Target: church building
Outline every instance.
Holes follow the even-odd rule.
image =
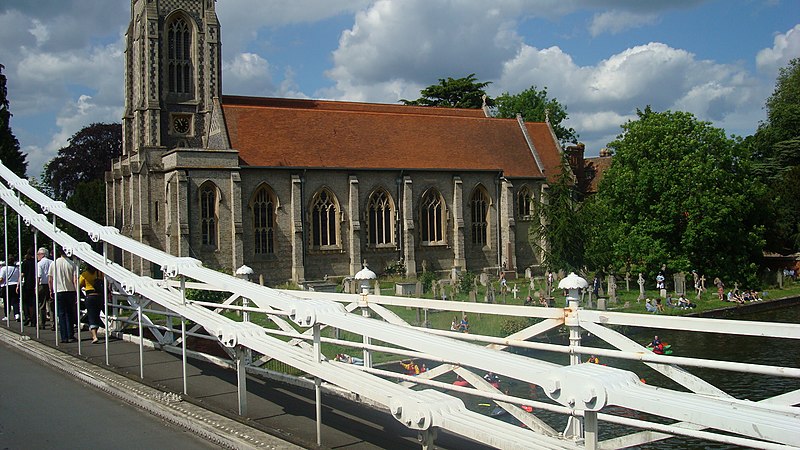
[[[228,96],[222,94],[221,31],[214,0],[132,0],[131,20],[126,36],[123,154],[106,175],[108,222],[124,234],[174,255],[198,258],[207,266],[231,272],[246,264],[270,284],[355,275],[365,260],[376,274],[394,268],[411,277],[425,269],[447,271],[454,267],[475,272],[503,267],[520,272],[539,264],[539,253],[529,240],[529,229],[539,225],[536,211],[548,184],[560,171],[563,152],[549,124],[489,117],[488,111],[334,101]],[[145,275],[156,275],[158,269],[126,253],[115,257],[127,267]]]

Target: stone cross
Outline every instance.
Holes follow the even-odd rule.
[[[637,282],[639,285],[639,295],[637,299],[637,302],[645,298],[645,280],[642,273],[640,271],[639,276]]]
[[[611,302],[615,302],[617,301],[616,294],[616,288],[617,288],[615,276],[613,275],[608,275],[607,284],[608,282],[608,293],[609,301]]]
[[[516,299],[517,299],[517,297],[519,290],[517,287],[516,282],[513,286],[512,290],[513,298]]]
[[[630,280],[631,280],[630,276],[630,272],[626,272],[625,276],[626,288],[626,292],[629,292],[630,290]]]

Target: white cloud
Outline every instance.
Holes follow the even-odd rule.
[[[656,13],[637,13],[626,11],[614,10],[596,14],[593,18],[589,29],[591,36],[595,37],[606,32],[613,34],[617,34],[627,29],[636,28],[651,24],[655,22],[657,18]]]
[[[247,51],[249,45],[258,40],[259,30],[263,28],[280,27],[295,24],[316,22],[344,14],[352,14],[370,4],[372,0],[310,0],[296,1],[274,0],[227,0],[217,4],[216,11],[223,28],[223,36],[226,50],[235,53]]]
[[[756,57],[756,63],[759,71],[768,76],[776,76],[779,68],[786,66],[789,61],[793,58],[800,57],[800,23],[785,33],[777,34],[774,39],[773,47],[764,49],[759,52]]]
[[[476,71],[479,79],[496,78],[503,61],[515,54],[521,40],[514,30],[514,19],[508,12],[498,8],[487,8],[483,2],[428,2],[424,0],[409,0],[401,2],[378,0],[368,10],[357,13],[353,27],[343,32],[339,41],[339,48],[333,52],[334,67],[326,73],[333,80],[344,98],[365,95],[359,91],[361,87],[390,83],[383,91],[396,90],[397,80],[404,80],[410,84],[428,85],[443,77],[462,77]]]
[[[225,84],[225,93],[230,94],[263,95],[269,95],[274,94],[275,89],[270,72],[270,66],[267,60],[254,53],[242,53],[237,55],[231,61],[223,63],[223,77]]]

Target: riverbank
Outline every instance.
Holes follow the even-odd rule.
[[[685,314],[689,317],[718,318],[726,318],[735,317],[741,314],[766,311],[800,304],[800,296],[788,296],[780,298],[742,304],[738,304],[692,313]]]

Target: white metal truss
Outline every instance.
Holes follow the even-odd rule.
[[[629,446],[680,435],[763,448],[800,448],[800,411],[793,406],[800,396],[794,392],[759,403],[732,398],[711,384],[680,369],[675,362],[729,370],[745,370],[800,379],[800,369],[658,356],[605,326],[613,324],[800,339],[799,325],[664,317],[583,310],[572,304],[566,308],[543,308],[410,299],[364,294],[350,295],[278,291],[203,267],[195,258],[176,257],[126,237],[113,227],[100,225],[72,211],[61,202],[53,201],[0,164],[0,175],[8,187],[0,187],[0,199],[27,223],[66,249],[68,253],[100,269],[138,309],[131,319],[152,327],[143,310],[151,302],[201,326],[227,348],[238,367],[243,366],[247,349],[289,365],[315,377],[319,418],[321,381],[336,386],[389,411],[401,424],[424,433],[423,447],[430,447],[436,429],[446,430],[486,444],[504,449]],[[537,318],[545,320],[503,339],[428,330],[410,326],[385,306],[405,306]],[[546,361],[502,351],[508,347],[536,347],[576,354],[595,353],[643,361],[688,388],[691,393],[644,385],[633,372],[592,364],[557,365]],[[161,266],[169,282],[136,275],[58,229],[44,214],[51,214],[86,232],[90,240],[112,246]],[[434,379],[453,369],[476,388],[469,391],[492,399],[529,427],[524,429],[469,410],[460,399],[434,388],[442,384]],[[368,359],[374,340],[390,344],[400,354],[417,355],[444,363],[417,377],[405,377],[372,368]],[[328,326],[363,336],[366,364],[363,368],[330,360],[320,353],[320,328]],[[573,330],[584,328],[615,346],[618,351],[580,347],[579,337],[568,347],[525,341],[562,324]],[[503,394],[481,379],[476,371],[490,371],[522,382],[542,386],[552,402],[536,402]],[[210,288],[233,295],[215,311],[200,302],[186,301],[176,283],[188,277]],[[536,407],[568,415],[575,425],[570,433],[558,433],[542,420],[516,406],[535,403]],[[218,313],[225,308],[265,313],[276,322],[281,330],[268,330],[252,323],[234,321]],[[597,443],[597,420],[637,427],[649,431]],[[674,423],[667,425],[609,415],[601,410],[614,405],[671,419]],[[40,207],[43,215],[24,204],[21,195]],[[240,298],[255,305],[251,308],[233,306]],[[298,333],[284,318],[307,330],[305,334]],[[277,332],[294,338],[289,343],[274,336]],[[423,390],[409,389],[414,383],[432,386]],[[165,342],[171,329],[156,336]],[[367,310],[380,318],[365,317]],[[181,331],[181,344],[185,345],[185,333]]]

